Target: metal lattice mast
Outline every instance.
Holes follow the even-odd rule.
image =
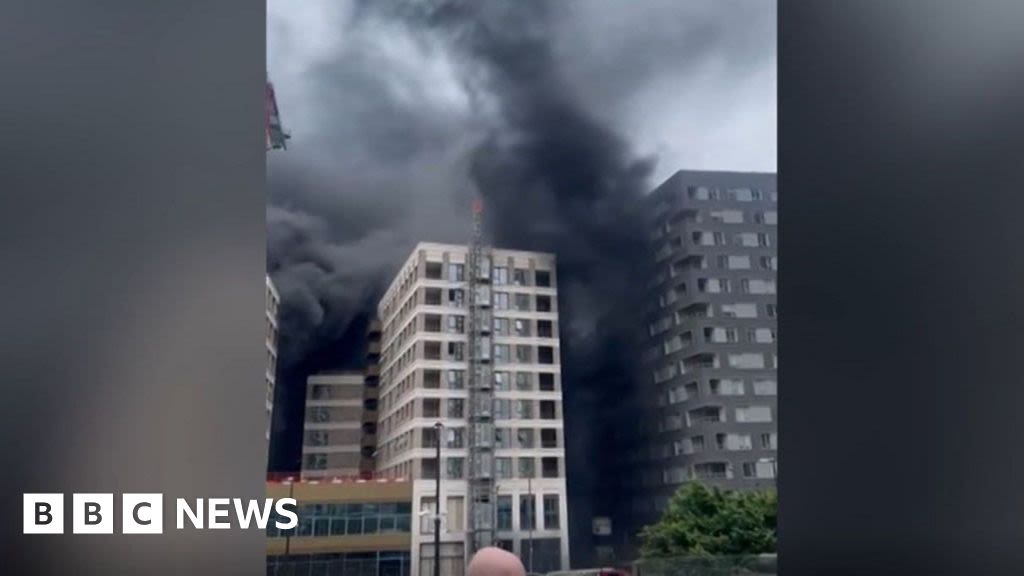
[[[490,251],[484,246],[482,230],[482,201],[476,197],[473,202],[473,233],[468,253],[469,295],[468,333],[469,447],[469,493],[468,527],[466,548],[471,555],[481,548],[492,545],[494,541],[496,516],[494,466],[493,378],[492,363],[492,333],[491,258]]]

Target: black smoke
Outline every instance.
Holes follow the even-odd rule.
[[[645,229],[641,208],[654,160],[637,157],[619,135],[588,112],[566,81],[552,41],[556,4],[548,1],[486,2],[464,0],[393,5],[393,14],[423,33],[444,35],[478,91],[492,96],[497,120],[470,154],[468,176],[484,199],[486,229],[495,246],[552,252],[558,257],[568,473],[572,478],[570,496],[577,526],[587,528],[595,500],[609,502],[615,500],[614,478],[618,477],[617,460],[621,453],[617,432],[631,421],[622,401],[634,386],[640,318],[636,315],[645,283]],[[381,2],[372,2],[373,9],[381,10]]]
[[[318,370],[362,366],[362,333],[387,282],[417,241],[465,242],[469,234],[469,190],[476,188],[484,197],[486,233],[495,246],[555,252],[559,265],[562,354],[574,527],[588,529],[591,501],[608,501],[614,489],[608,478],[618,430],[631,424],[621,402],[631,387],[639,320],[634,315],[644,282],[644,231],[639,200],[652,186],[653,158],[632,148],[620,125],[633,95],[670,77],[684,89],[692,72],[710,63],[723,65],[721,99],[757,64],[766,25],[732,27],[752,11],[749,5],[705,1],[645,0],[642,5],[609,1],[434,1],[364,0],[330,22],[344,45],[314,60],[301,76],[307,84],[303,102],[288,101],[289,84],[277,85],[285,128],[292,112],[317,111],[306,132],[294,130],[288,151],[273,154],[269,162],[269,267],[283,298],[282,393],[290,395],[282,410],[272,467],[295,470],[301,415],[301,396],[305,375]],[[775,9],[769,5],[758,17],[771,22]],[[456,98],[444,90],[449,83],[458,87]],[[294,41],[283,34],[278,46]],[[719,100],[714,109],[729,109]]]

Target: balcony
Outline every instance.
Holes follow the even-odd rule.
[[[707,406],[695,409],[687,411],[687,421],[689,425],[713,423],[720,423],[725,421],[723,408],[718,406]]]
[[[732,472],[730,466],[724,462],[706,462],[693,465],[693,475],[696,479],[703,480],[711,480],[732,478]]]

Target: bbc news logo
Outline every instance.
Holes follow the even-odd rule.
[[[243,529],[253,527],[265,530],[276,512],[275,527],[282,530],[294,529],[297,525],[296,500],[292,498],[255,500],[244,500],[237,498],[199,498],[192,501],[178,497],[175,501],[175,529],[230,529],[236,526]],[[164,496],[158,493],[126,493],[121,495],[120,504],[121,534],[162,534],[164,527]],[[74,493],[72,497],[72,532],[76,534],[114,534],[114,494],[100,493]],[[65,529],[64,494],[60,493],[23,494],[23,534],[63,534]],[[232,511],[236,522],[231,524]]]

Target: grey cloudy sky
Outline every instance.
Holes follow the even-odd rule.
[[[632,159],[654,161],[637,186],[648,190],[679,169],[776,170],[776,3],[758,0],[569,0],[558,2],[463,3],[456,0],[421,0],[403,3],[332,0],[268,0],[268,72],[275,85],[284,125],[293,134],[288,150],[268,153],[268,265],[283,295],[286,319],[285,364],[312,344],[335,341],[358,311],[362,311],[417,240],[464,241],[468,235],[467,200],[473,152],[487,139],[503,133],[520,107],[544,106],[550,92],[557,92],[555,110],[567,110],[622,144],[620,174]],[[497,52],[475,59],[453,48],[463,34],[477,34],[433,17],[426,26],[416,17],[394,15],[410,6],[455,9],[489,22],[490,30],[473,41],[478,45],[497,36],[501,43],[486,49],[514,50],[541,37],[540,51],[517,61]],[[545,187],[602,180],[598,173],[586,179],[552,178]],[[536,77],[551,85],[532,93],[515,83]],[[536,128],[537,117],[558,124],[560,115],[540,112],[520,132]],[[569,151],[567,158],[587,162],[587,155]],[[533,74],[531,58],[538,58],[542,74]],[[554,216],[546,224],[559,227],[566,219]],[[514,67],[508,74],[494,71],[506,65]],[[493,172],[508,171],[504,159]]]

